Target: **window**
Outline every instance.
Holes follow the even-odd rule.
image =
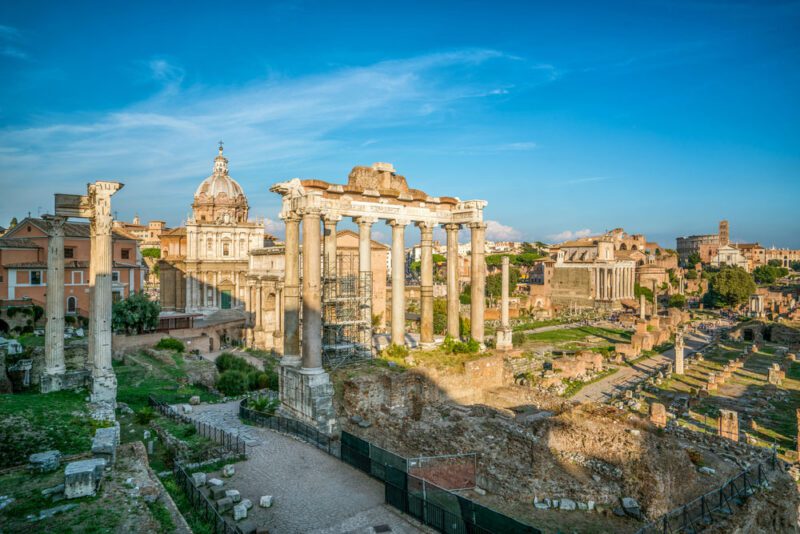
[[[33,285],[42,285],[42,272],[40,271],[30,271],[30,284]]]
[[[230,244],[226,242],[224,243],[223,244],[223,256],[229,256],[230,250]]]
[[[130,249],[122,249],[121,252],[121,258],[124,259],[130,259]]]
[[[72,296],[71,296],[67,298],[67,313],[70,314],[75,314],[77,310],[77,301],[76,297]]]
[[[64,257],[65,259],[69,259],[74,258],[74,248],[70,247],[64,249]]]
[[[113,271],[112,274],[112,282],[119,282],[119,271]]]
[[[73,285],[82,285],[83,283],[83,272],[81,271],[73,271],[71,274],[71,281]]]

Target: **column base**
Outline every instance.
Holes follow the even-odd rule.
[[[512,342],[513,333],[511,329],[500,329],[496,331],[496,342],[495,347],[499,350],[509,350],[513,349],[513,340]]]
[[[55,370],[43,372],[40,376],[40,389],[41,393],[48,393],[63,390],[65,370]]]
[[[337,426],[333,404],[333,387],[328,373],[321,369],[313,369],[314,373],[309,374],[294,366],[282,365],[281,370],[280,398],[282,403],[281,411],[288,416],[302,421],[315,427],[321,431],[329,435],[333,433]]]
[[[115,375],[112,370],[108,370],[102,374],[93,375],[91,379],[92,384],[91,403],[110,403],[116,408],[117,381]]]

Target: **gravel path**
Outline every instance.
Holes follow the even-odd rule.
[[[374,532],[373,527],[386,525],[395,533],[432,532],[426,528],[411,523],[411,519],[385,505],[383,484],[326,453],[296,439],[267,429],[244,425],[238,418],[238,402],[195,406],[191,417],[238,434],[248,442],[248,460],[236,464],[236,475],[225,480],[225,487],[239,490],[243,498],[250,499],[255,505],[240,526],[266,528],[272,533],[312,533],[321,534]],[[258,506],[261,495],[273,495],[274,507],[267,509]]]

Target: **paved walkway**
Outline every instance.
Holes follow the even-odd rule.
[[[662,353],[636,363],[632,366],[621,366],[617,372],[597,382],[588,385],[583,388],[570,399],[579,402],[603,402],[609,399],[612,393],[627,389],[651,374],[659,367],[668,362],[674,362],[675,354],[674,347]],[[710,342],[710,337],[704,334],[690,334],[685,336],[685,346],[684,355],[688,356]]]
[[[249,528],[258,526],[276,534],[293,533],[337,534],[342,533],[365,534],[374,532],[373,528],[386,525],[390,528],[384,532],[407,533],[432,532],[426,528],[412,524],[411,520],[385,505],[383,484],[326,453],[298,440],[267,429],[245,425],[238,419],[238,402],[196,406],[191,416],[197,419],[238,434],[248,442],[248,460],[236,464],[236,474],[225,481],[225,486],[239,490],[243,498],[249,498],[255,505],[242,525]],[[274,506],[266,510],[258,506],[261,495],[273,495]]]

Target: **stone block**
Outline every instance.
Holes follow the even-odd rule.
[[[261,497],[259,502],[260,506],[264,508],[268,508],[272,506],[273,502],[273,496],[269,495],[265,495]]]
[[[98,428],[92,441],[92,452],[93,456],[106,459],[107,463],[112,466],[115,462],[116,457],[117,437],[117,427],[107,427],[105,428]]]
[[[208,480],[208,484],[211,486],[223,486],[224,482],[220,479],[214,478],[212,478]]]
[[[224,497],[217,500],[216,505],[218,510],[221,514],[226,512],[232,509],[234,505],[234,503],[232,499],[228,497]]]
[[[186,414],[192,413],[193,408],[192,407],[190,404],[185,404],[181,405],[181,411]]]
[[[206,473],[200,472],[194,473],[192,475],[193,482],[196,487],[201,487],[205,486],[207,481],[207,477]]]
[[[47,452],[36,453],[29,456],[29,462],[31,470],[35,472],[49,472],[57,470],[60,466],[61,454],[58,450],[45,451]]]
[[[86,496],[94,495],[106,464],[106,460],[102,458],[93,458],[93,459],[74,462],[67,465],[65,471],[65,498],[70,499]]]
[[[241,500],[241,496],[239,491],[235,489],[225,490],[225,496],[231,499],[235,503],[239,503]]]
[[[223,467],[223,476],[226,477],[230,477],[234,475],[235,473],[235,466],[231,464],[228,464]]]
[[[559,510],[564,511],[574,511],[577,507],[576,502],[570,499],[565,498],[560,500]]]
[[[221,499],[225,497],[226,491],[223,487],[219,486],[210,486],[209,493],[212,500],[216,500]]]
[[[667,422],[666,409],[664,405],[660,403],[652,403],[650,406],[650,419],[653,424],[661,428],[665,427]]]
[[[242,504],[238,504],[233,507],[233,517],[235,521],[238,521],[247,518],[247,508]]]
[[[195,406],[200,404],[201,402],[200,397],[198,396],[192,396],[189,401],[189,404]]]
[[[245,506],[248,510],[252,508],[253,506],[253,504],[251,500],[247,499],[242,499],[241,502],[241,504]]]

